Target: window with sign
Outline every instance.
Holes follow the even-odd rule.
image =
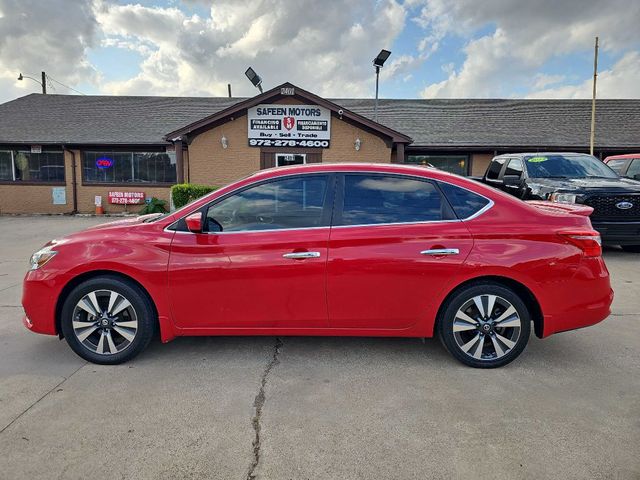
[[[275,156],[275,164],[277,167],[286,166],[305,164],[306,162],[306,154],[296,154],[277,153]]]
[[[405,163],[416,164],[426,166],[432,166],[448,172],[460,175],[467,175],[468,169],[468,155],[408,155]]]
[[[52,152],[42,151],[39,153],[32,153],[29,151],[0,151],[0,181],[7,182],[59,183],[65,182],[65,177],[64,156],[63,152]]]
[[[148,183],[159,184],[171,184],[177,181],[175,152],[111,152],[107,151],[95,152],[84,152],[83,163],[83,178],[86,183],[133,183],[144,184]]]

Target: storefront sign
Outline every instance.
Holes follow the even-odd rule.
[[[99,169],[105,169],[109,168],[113,166],[113,159],[106,157],[101,157],[96,159],[96,167]]]
[[[248,134],[249,146],[329,148],[330,143],[330,132],[331,114],[328,109],[313,105],[262,104],[248,109]]]
[[[31,153],[37,154],[42,153],[42,149],[41,145],[31,145],[30,150]]]
[[[126,205],[133,204],[142,204],[145,200],[145,196],[144,192],[131,192],[113,191],[108,192],[108,200],[110,204],[122,204]]]

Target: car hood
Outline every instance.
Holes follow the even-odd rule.
[[[540,190],[549,192],[564,191],[578,194],[604,192],[617,193],[640,193],[640,182],[627,178],[620,177],[618,178],[530,178],[528,184],[532,187],[538,187]]]
[[[88,228],[85,230],[99,230],[112,228],[116,227],[131,226],[137,224],[142,223],[146,220],[160,216],[162,214],[154,213],[153,214],[143,215],[135,217],[124,218],[124,219],[114,221],[100,224]]]

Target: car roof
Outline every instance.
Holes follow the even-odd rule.
[[[532,155],[537,156],[553,155],[574,156],[578,156],[590,155],[586,153],[574,152],[518,152],[516,153],[507,153],[498,155],[493,158],[509,157],[518,156],[518,157],[523,156],[528,156]]]
[[[607,156],[604,160],[605,162],[609,160],[618,159],[619,159],[640,158],[640,153],[633,153],[629,154],[624,154]]]
[[[456,175],[430,167],[414,165],[400,164],[356,163],[319,163],[317,164],[312,164],[278,167],[262,170],[251,175],[250,178],[256,179],[256,178],[317,172],[354,172],[385,173],[410,175],[427,176],[434,178],[437,177],[445,179]]]

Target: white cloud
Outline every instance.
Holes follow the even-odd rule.
[[[562,82],[566,79],[566,75],[552,75],[541,73],[534,76],[533,89],[536,90],[544,89],[546,87]]]
[[[130,48],[137,43],[148,47],[138,75],[128,80],[106,83],[103,88],[107,93],[125,94],[192,95],[226,95],[226,83],[232,83],[234,95],[252,95],[256,92],[243,75],[247,67],[252,65],[262,77],[267,88],[288,80],[321,95],[340,96],[359,96],[371,93],[372,61],[380,48],[389,47],[405,25],[405,9],[394,0],[383,0],[374,4],[367,0],[335,0],[328,9],[327,3],[310,0],[292,2],[285,0],[224,0],[213,4],[208,18],[187,14],[175,8],[144,7],[139,5],[114,5],[103,3],[99,5],[97,17],[103,31],[108,33],[111,42],[115,45],[124,40],[123,48]],[[384,77],[404,77],[418,61],[410,55],[394,58],[383,71]]]
[[[415,21],[426,29],[426,38],[438,41],[448,34],[468,39],[464,49],[466,57],[462,65],[443,81],[426,86],[420,94],[424,97],[477,97],[512,96],[515,87],[546,88],[535,83],[541,79],[537,74],[548,60],[571,54],[591,52],[595,35],[600,35],[602,50],[608,53],[619,53],[640,47],[640,31],[637,27],[637,20],[640,16],[640,2],[629,2],[625,0],[609,0],[605,8],[600,0],[544,0],[533,2],[526,0],[485,0],[480,4],[473,0],[424,0],[421,11]],[[474,39],[476,31],[492,27],[493,32]],[[624,81],[621,76],[613,76],[612,81]],[[629,94],[638,97],[640,92],[636,91]],[[588,54],[585,61],[590,62]]]
[[[599,72],[596,85],[598,98],[637,98],[640,94],[640,52],[628,52],[610,69]],[[575,85],[565,85],[544,89],[538,89],[528,95],[529,98],[592,98],[592,78],[590,77]]]
[[[89,62],[86,55],[88,49],[95,44],[96,24],[90,0],[79,0],[72,3],[62,0],[48,0],[44,2],[36,0],[0,0],[0,11],[4,12],[4,16],[0,16],[0,102],[28,93],[40,91],[40,87],[31,80],[17,81],[19,72],[39,78],[40,71],[44,70],[49,75],[66,84],[74,85],[82,81],[91,82],[97,79],[96,71]],[[71,92],[54,83],[54,92],[65,93]]]

